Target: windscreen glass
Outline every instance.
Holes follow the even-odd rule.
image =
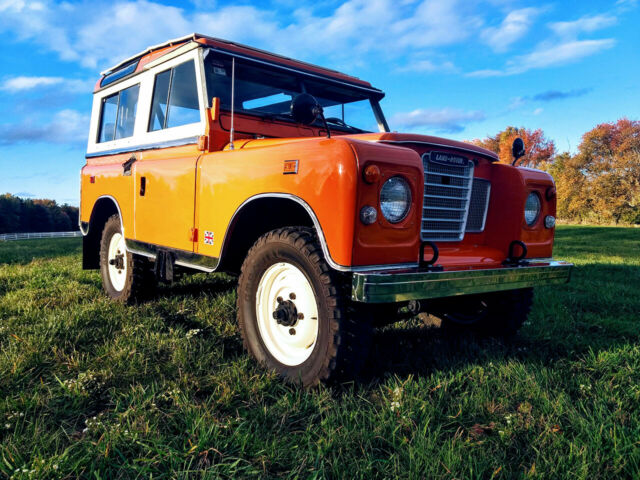
[[[305,92],[314,96],[323,107],[325,116],[331,129],[351,133],[370,131],[377,131],[377,122],[367,93],[332,82],[313,79],[290,70],[281,69],[246,60],[236,59],[235,70],[235,111],[270,118],[293,121],[290,112],[291,101],[296,95]],[[205,61],[205,68],[208,96],[220,98],[222,110],[231,110],[231,88],[232,62],[230,57],[209,52]],[[315,126],[323,127],[319,119]]]

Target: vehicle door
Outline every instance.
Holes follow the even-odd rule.
[[[147,138],[153,141],[138,152],[134,166],[135,176],[134,198],[135,220],[135,240],[153,245],[192,252],[194,248],[194,216],[196,163],[201,153],[198,148],[197,139],[204,131],[204,99],[197,52],[193,52],[189,60],[179,57],[157,68],[153,80],[152,94],[148,109],[150,113],[147,128]]]

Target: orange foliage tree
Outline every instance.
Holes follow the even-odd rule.
[[[579,152],[575,157],[574,169],[579,170],[585,178],[584,182],[583,195],[588,198],[594,213],[599,220],[630,223],[640,223],[640,122],[623,118],[614,123],[602,123],[583,135],[582,141],[578,148]]]
[[[530,167],[535,167],[544,162],[549,162],[554,158],[556,151],[555,145],[553,141],[546,138],[541,129],[532,130],[522,127],[521,128],[510,126],[498,133],[494,136],[490,136],[484,139],[476,139],[471,142],[477,145],[488,149],[497,153],[501,162],[510,164],[513,160],[512,153],[512,145],[515,138],[521,137],[525,143],[526,155],[519,160],[518,165]]]

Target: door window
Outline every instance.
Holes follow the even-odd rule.
[[[200,115],[194,61],[189,61],[157,75],[155,81],[151,113],[148,130],[154,131],[200,122]]]
[[[139,93],[139,85],[135,85],[107,97],[102,100],[102,104],[100,128],[98,139],[99,143],[111,141],[132,136],[134,132],[135,118]]]

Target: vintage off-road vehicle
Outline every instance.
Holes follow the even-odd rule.
[[[556,192],[552,178],[545,172],[499,163],[495,153],[469,144],[428,136],[390,132],[379,103],[385,93],[358,78],[231,42],[195,34],[147,49],[104,72],[95,87],[87,154],[81,177],[81,228],[84,235],[83,267],[101,270],[105,292],[116,301],[132,301],[141,297],[158,281],[168,282],[185,270],[206,272],[223,271],[238,275],[237,317],[245,347],[258,361],[290,380],[308,385],[351,378],[364,360],[372,327],[426,311],[442,319],[444,325],[463,326],[501,335],[515,333],[529,314],[534,286],[567,283],[572,265],[551,259],[555,224]],[[521,141],[514,144],[515,160],[524,153]]]

